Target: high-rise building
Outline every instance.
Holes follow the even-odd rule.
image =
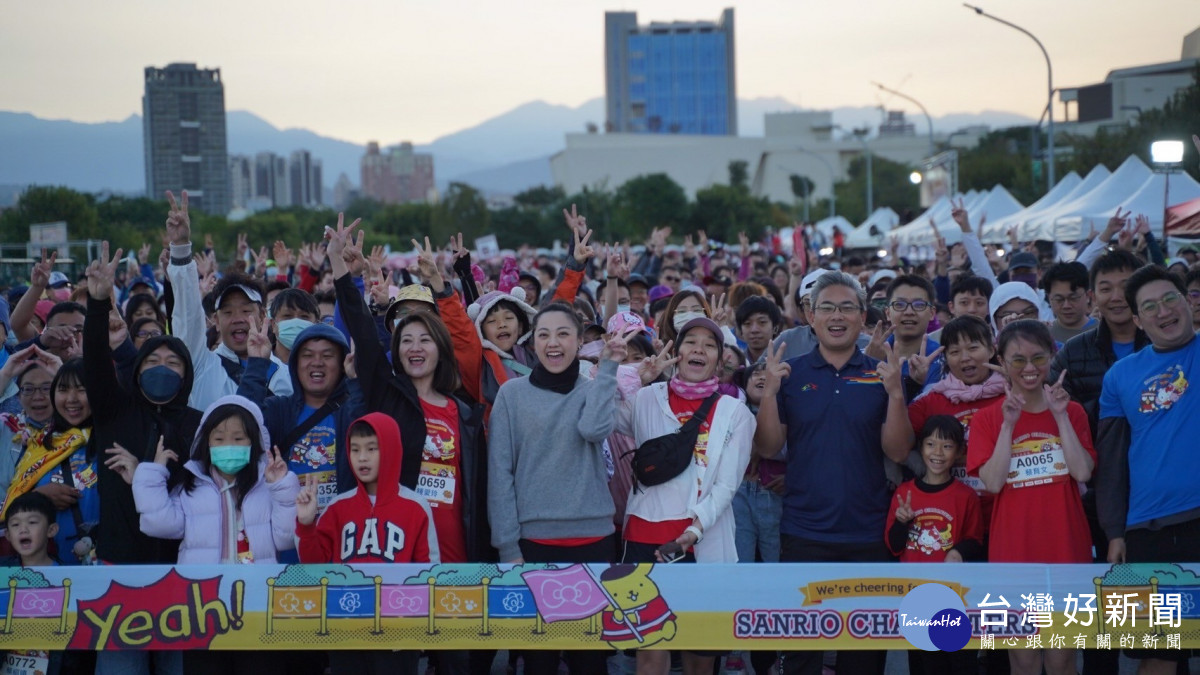
[[[637,24],[637,12],[605,12],[605,48],[607,132],[724,135],[737,135],[734,21],[734,9],[727,8],[716,23],[707,21]]]
[[[190,207],[212,214],[226,214],[231,208],[229,166],[227,150],[224,93],[219,69],[199,69],[193,63],[173,63],[164,68],[147,67],[144,72],[143,120],[146,187],[148,197],[160,198],[166,190],[188,190]]]
[[[297,150],[292,153],[287,165],[288,184],[290,189],[290,205],[310,207],[322,204],[322,162],[318,159],[313,159],[310,152],[306,150]]]
[[[381,152],[378,142],[369,142],[366,153],[360,162],[362,190],[362,196],[386,203],[396,204],[428,201],[435,188],[433,158],[431,154],[415,152],[411,143],[405,142]]]
[[[229,161],[231,197],[232,208],[247,208],[253,196],[253,181],[254,163],[250,157],[242,155],[230,155]]]

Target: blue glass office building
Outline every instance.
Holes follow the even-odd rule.
[[[689,22],[655,23],[639,27],[636,12],[606,12],[606,84],[607,130],[611,132],[720,135],[737,135],[733,9],[726,9],[718,22]]]

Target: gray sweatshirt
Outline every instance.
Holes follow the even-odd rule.
[[[498,549],[501,561],[510,561],[523,557],[518,544],[519,539],[549,539],[606,536],[614,532],[614,504],[607,485],[607,473],[602,444],[614,429],[616,413],[616,362],[604,360],[591,380],[581,373],[574,389],[565,395],[534,387],[527,378],[510,379],[500,388],[490,417],[488,503],[493,545]]]

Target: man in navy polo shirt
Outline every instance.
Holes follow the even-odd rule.
[[[904,461],[915,439],[907,416],[900,361],[889,344],[884,346],[887,361],[878,361],[865,355],[855,344],[865,320],[866,296],[858,282],[842,272],[829,272],[816,281],[811,296],[817,350],[781,363],[782,344],[768,350],[766,391],[757,418],[755,448],[761,457],[774,457],[787,442],[788,451],[781,535],[781,562],[877,562],[893,560],[882,538],[890,501],[882,460]],[[838,672],[859,673],[883,673],[886,651],[843,651],[838,654]],[[817,651],[785,654],[784,671],[788,675],[821,673],[822,655]]]

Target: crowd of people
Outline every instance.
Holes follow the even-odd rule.
[[[699,234],[669,246],[670,229],[654,229],[642,250],[596,244],[584,215],[564,210],[567,253],[561,260],[526,248],[500,260],[473,260],[460,235],[441,248],[424,238],[408,261],[363,245],[370,224],[338,218],[317,243],[285,242],[219,264],[210,243],[195,246],[186,194],[172,195],[157,268],[146,245],[132,261],[107,246],[74,283],[44,257],[0,307],[6,345],[0,375],[0,479],[11,564],[473,563],[996,562],[1055,563],[1200,560],[1200,456],[1186,426],[1200,404],[1188,381],[1200,371],[1200,271],[1193,248],[1167,261],[1145,220],[1120,211],[1069,263],[1043,256],[1033,243],[1007,251],[982,246],[961,204],[952,212],[963,240],[949,248],[939,239],[934,260],[824,258],[800,235],[790,256],[773,240],[726,247]],[[322,672],[324,662],[272,652],[112,652],[52,659],[64,673],[266,672],[284,662],[290,672]],[[818,674],[829,660],[819,652],[684,652],[677,658],[686,674],[752,667],[756,673]],[[416,672],[418,653],[410,651],[336,651],[327,655],[330,673]],[[1074,650],[1048,649],[992,654],[987,673],[1075,673]],[[521,651],[524,673],[606,673],[606,652]],[[912,673],[980,672],[976,653],[908,653]],[[490,672],[495,651],[430,651],[438,675]],[[838,673],[882,673],[886,652],[846,651],[835,656]],[[1174,672],[1186,652],[1134,652],[1145,672]],[[637,673],[667,673],[671,652],[643,650],[636,654]],[[1086,652],[1086,673],[1116,672],[1116,652]],[[604,626],[616,641],[632,625]]]

